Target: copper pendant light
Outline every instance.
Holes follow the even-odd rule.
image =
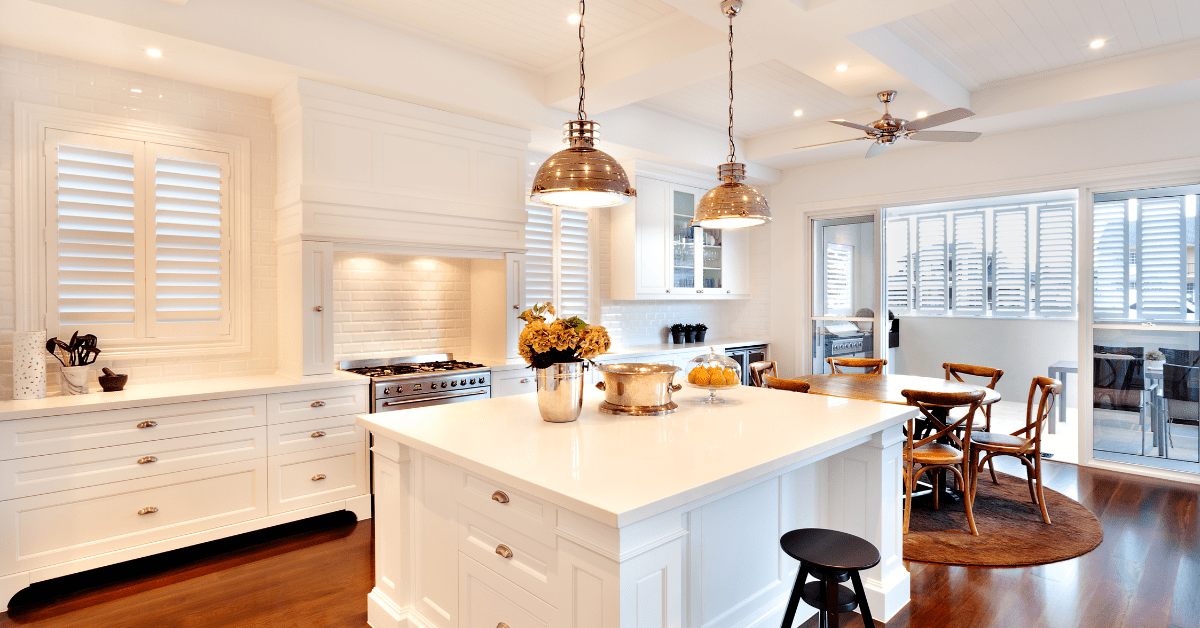
[[[586,95],[584,62],[585,58],[583,18],[585,14],[585,0],[579,0],[580,77],[578,117],[565,124],[564,141],[569,147],[553,155],[542,164],[534,179],[530,199],[545,204],[581,208],[609,207],[624,204],[637,195],[621,165],[608,154],[593,147],[599,134],[599,124],[587,119],[584,104]]]
[[[723,183],[705,194],[698,206],[690,225],[713,229],[731,229],[761,225],[771,222],[770,207],[765,197],[753,187],[742,182],[745,178],[745,165],[736,161],[736,150],[733,134],[733,20],[742,7],[742,0],[724,0],[720,7],[729,20],[729,121],[728,125],[729,149],[728,162],[719,166],[718,174]]]

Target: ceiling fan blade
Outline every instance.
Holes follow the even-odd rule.
[[[800,150],[841,143],[861,140],[868,139],[872,139],[865,137],[861,137],[857,138],[852,138],[844,140],[822,143],[810,145],[799,147],[794,148],[793,150]]]
[[[832,120],[828,122],[864,131],[868,133],[875,133],[879,130],[872,127],[851,122],[844,120]]]
[[[957,108],[938,113],[908,122],[905,126],[906,130],[916,131],[938,126],[976,115],[973,112],[964,108]]]
[[[872,144],[866,154],[866,158],[871,158],[880,155],[884,153],[888,146],[889,145],[877,142]]]
[[[977,132],[947,131],[921,131],[908,136],[910,139],[923,141],[946,142],[971,142],[981,136],[981,133]]]

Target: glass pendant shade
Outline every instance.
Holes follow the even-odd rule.
[[[530,198],[534,201],[550,205],[584,208],[610,207],[623,204],[633,199],[636,195],[624,170],[616,160],[606,153],[594,147],[596,130],[599,125],[591,120],[573,120],[567,123],[566,140],[571,146],[553,155],[542,164],[535,176]]]
[[[756,226],[768,223],[772,220],[769,204],[764,196],[755,188],[742,182],[745,177],[745,164],[729,162],[719,166],[719,175],[723,183],[707,192],[701,200],[690,225],[713,229],[732,229]]]

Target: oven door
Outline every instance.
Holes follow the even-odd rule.
[[[469,390],[441,393],[431,393],[426,395],[401,398],[385,399],[376,400],[373,410],[375,412],[385,412],[453,403],[490,398],[490,388],[478,388]]]

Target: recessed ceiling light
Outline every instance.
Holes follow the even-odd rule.
[[[1090,48],[1094,49],[1098,49],[1103,47],[1106,43],[1104,39],[1095,39],[1089,44]]]
[[[838,72],[844,72],[848,70],[848,65],[844,64],[841,64],[835,67]]]
[[[142,93],[142,90],[137,88],[132,88],[130,91],[134,93]]]
[[[577,14],[572,14],[568,16],[567,21],[571,24],[575,25],[580,23],[581,19],[581,15]]]
[[[161,50],[153,48],[146,50],[147,55],[157,58],[162,56],[163,54]]]
[[[917,114],[917,118],[923,118],[927,116],[929,112],[923,111],[919,111]]]
[[[797,110],[794,110],[793,114],[795,117],[799,117],[803,115],[803,110],[799,109],[795,109]]]

